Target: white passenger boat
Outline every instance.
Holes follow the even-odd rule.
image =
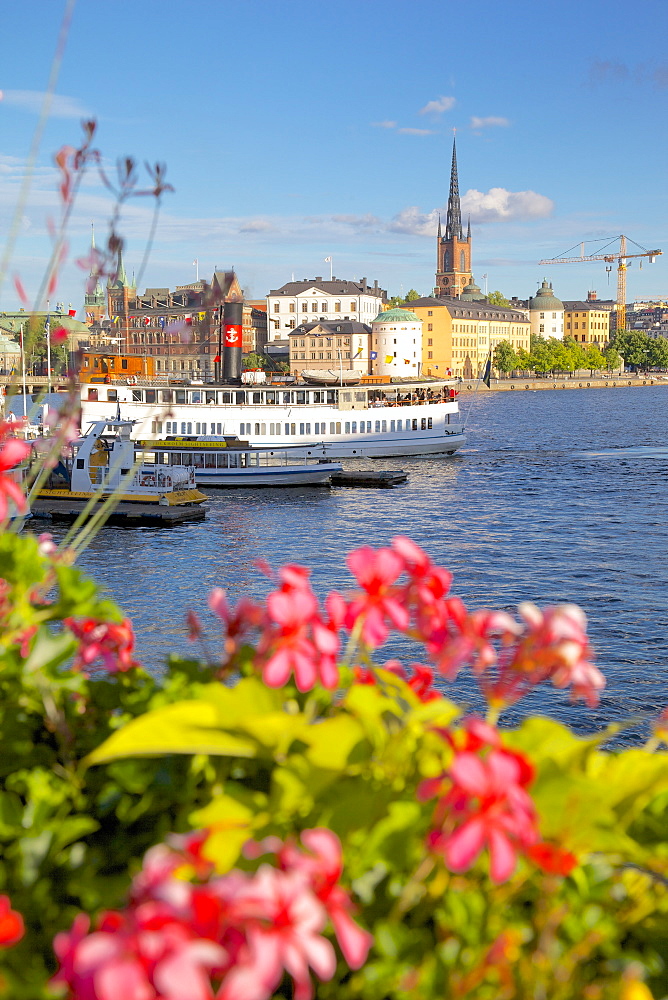
[[[196,482],[199,486],[222,487],[282,487],[329,484],[333,474],[342,472],[342,465],[319,457],[297,456],[289,449],[255,449],[237,440],[216,439],[198,440],[177,438],[155,441],[147,440],[135,441],[135,445],[146,467],[159,462],[163,467],[185,465],[193,468]]]
[[[81,387],[82,423],[111,416],[119,405],[124,417],[137,422],[132,436],[145,441],[175,436],[193,438],[234,436],[248,441],[251,448],[288,450],[292,453],[331,459],[439,454],[452,454],[465,443],[457,399],[457,381],[426,379],[400,381],[380,380],[352,387],[315,387],[303,384],[246,386],[209,384],[187,385],[145,380],[135,385],[86,381]]]

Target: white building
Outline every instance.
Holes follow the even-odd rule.
[[[292,281],[277,289],[271,290],[267,296],[268,341],[286,338],[289,331],[305,323],[347,320],[370,324],[387,298],[386,291],[378,287],[378,281],[369,287],[366,277],[357,282],[334,278],[327,280],[318,277],[299,281]]]
[[[372,369],[374,374],[395,377],[415,377],[421,375],[422,343],[422,320],[409,309],[393,308],[378,314],[372,323]]]
[[[531,335],[538,335],[547,339],[553,337],[564,340],[564,304],[554,296],[552,285],[544,279],[541,286],[537,291],[535,296],[529,299],[529,312]]]

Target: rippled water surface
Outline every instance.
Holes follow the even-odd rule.
[[[267,582],[252,565],[259,558],[276,565],[292,560],[311,566],[317,591],[350,586],[344,553],[361,544],[382,545],[396,533],[407,533],[454,573],[454,591],[472,607],[511,608],[527,598],[540,604],[575,601],[589,616],[591,637],[609,686],[596,712],[572,707],[562,692],[537,691],[527,705],[588,728],[652,711],[667,704],[668,638],[668,575],[666,552],[668,449],[668,386],[629,389],[492,393],[462,398],[462,409],[468,416],[468,446],[452,458],[384,459],[368,464],[378,469],[405,468],[409,483],[394,489],[304,487],[296,489],[212,491],[207,522],[170,529],[103,529],[80,561],[107,588],[135,621],[140,659],[155,670],[170,650],[189,651],[183,619],[189,607],[206,614],[206,595],[213,586],[225,586],[233,595],[266,593]],[[463,679],[459,694],[474,701],[475,694]]]

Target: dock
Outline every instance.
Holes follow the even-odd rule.
[[[407,481],[409,475],[402,470],[388,471],[362,470],[343,471],[331,474],[331,485],[336,486],[360,486],[383,487],[393,487]]]
[[[204,520],[206,516],[206,508],[201,505],[183,506],[172,506],[156,504],[146,504],[131,502],[121,502],[114,509],[110,516],[106,519],[105,524],[124,527],[149,526],[170,527],[188,522]],[[34,518],[43,518],[59,521],[74,522],[83,510],[84,504],[65,499],[49,498],[34,498],[31,503],[31,511]],[[91,516],[96,512],[94,507],[91,512]]]

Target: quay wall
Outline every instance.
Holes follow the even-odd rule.
[[[626,375],[607,378],[593,378],[579,377],[573,378],[539,379],[528,378],[522,379],[492,379],[488,388],[482,380],[463,380],[459,387],[459,392],[494,391],[542,391],[551,390],[600,388],[604,389],[627,388],[637,388],[649,386],[664,386],[668,388],[668,377],[660,378],[654,377],[640,378]]]

